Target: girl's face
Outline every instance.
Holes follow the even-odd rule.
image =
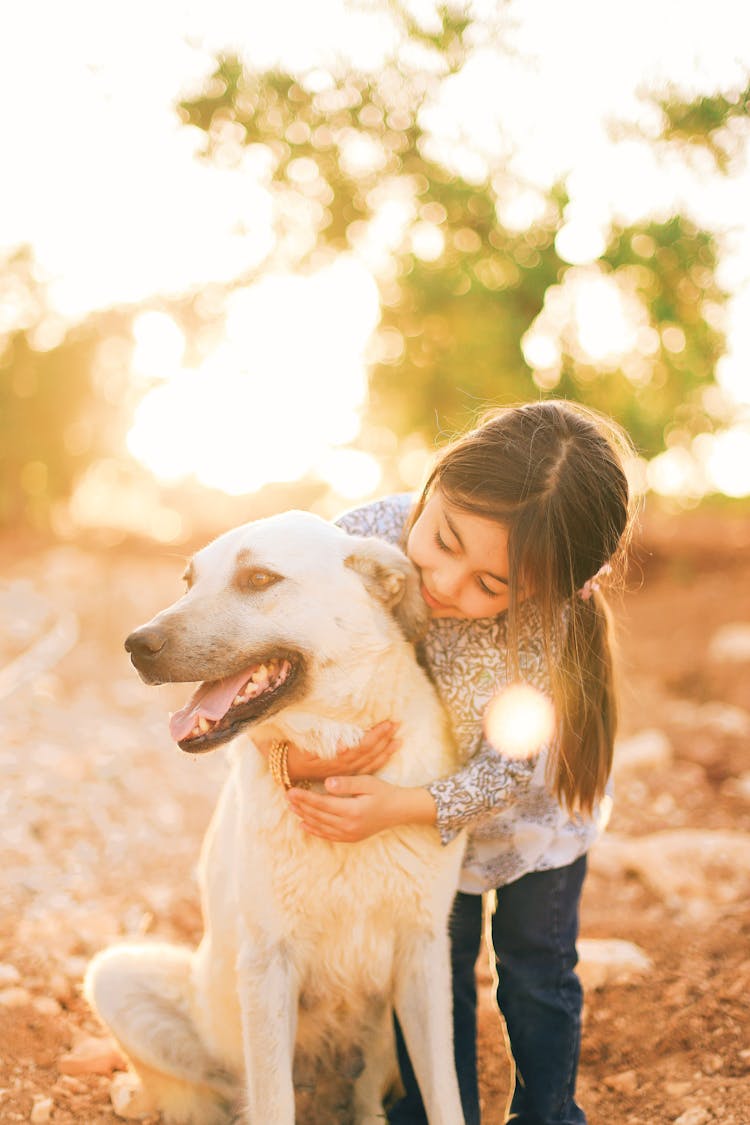
[[[509,604],[507,529],[493,520],[465,512],[451,504],[437,487],[426,503],[408,537],[407,554],[420,572],[422,595],[433,617],[474,618],[491,617],[505,610]]]

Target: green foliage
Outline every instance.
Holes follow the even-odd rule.
[[[648,313],[648,326],[658,333],[658,342],[643,370],[643,378],[630,379],[620,371],[615,377],[588,380],[587,402],[603,410],[611,409],[636,437],[642,453],[650,457],[664,449],[665,436],[681,434],[687,439],[714,426],[704,404],[704,390],[713,380],[716,363],[724,349],[724,334],[716,325],[727,296],[716,280],[718,252],[714,237],[677,214],[663,223],[652,222],[615,230],[601,261],[630,282]]]
[[[640,305],[649,343],[617,362],[594,363],[571,338],[570,326],[559,325],[561,360],[558,373],[537,382],[522,353],[521,342],[543,309],[549,292],[581,274],[558,256],[554,238],[564,224],[565,190],[559,185],[549,193],[545,214],[524,232],[507,231],[498,219],[496,184],[508,180],[507,169],[494,168],[481,183],[472,182],[438,162],[422,109],[436,96],[442,77],[462,62],[468,22],[444,18],[440,34],[427,38],[442,67],[411,69],[394,60],[374,76],[348,71],[339,75],[249,73],[235,57],[222,57],[202,96],[180,104],[184,121],[206,132],[206,154],[226,161],[246,146],[261,146],[268,157],[270,184],[281,200],[278,243],[293,268],[313,267],[334,255],[362,244],[390,192],[411,208],[401,241],[392,249],[392,269],[381,278],[383,346],[371,376],[371,418],[401,435],[417,432],[430,442],[437,433],[462,428],[486,403],[516,401],[550,393],[580,399],[619,418],[644,454],[653,455],[664,447],[665,428],[691,434],[712,425],[702,403],[723,346],[719,313],[727,295],[716,284],[717,248],[711,233],[697,230],[683,217],[612,230],[608,248],[592,269],[613,280]],[[441,252],[419,255],[414,235],[426,225],[442,243]],[[353,160],[355,143],[372,156],[370,162]],[[426,38],[411,26],[407,32],[424,47]],[[697,126],[695,117],[683,116],[685,131]]]
[[[417,433],[428,443],[467,424],[484,406],[554,394],[581,400],[618,418],[647,456],[714,426],[705,398],[723,349],[722,312],[727,296],[717,282],[718,248],[714,237],[681,217],[613,228],[599,261],[579,268],[561,258],[555,238],[566,222],[565,185],[554,186],[538,219],[521,232],[503,226],[500,193],[515,184],[502,157],[477,178],[447,165],[428,124],[443,83],[462,69],[477,41],[499,43],[507,4],[494,5],[493,27],[478,28],[462,5],[442,5],[422,24],[401,0],[381,0],[403,36],[393,58],[376,73],[307,71],[251,73],[236,56],[222,56],[200,95],[179,103],[180,118],[205,136],[205,156],[227,167],[251,167],[276,195],[276,248],[263,266],[311,271],[347,250],[378,258],[382,316],[372,362],[369,434],[389,427],[400,438]],[[98,456],[121,451],[123,410],[128,394],[129,325],[134,309],[98,315],[65,332],[56,329],[28,252],[0,261],[0,303],[13,313],[0,327],[0,525],[21,520],[44,527],[56,502],[69,496],[82,471]],[[683,100],[673,93],[659,101],[665,126],[657,142],[702,148],[727,172],[750,107],[749,86],[740,92]],[[612,283],[627,298],[640,326],[631,352],[592,359],[581,341],[571,309],[576,287],[592,277]],[[533,371],[524,355],[523,343],[541,324],[555,341],[560,361],[547,371]],[[199,304],[172,302],[191,345],[202,338]],[[401,224],[382,235],[384,214],[395,204]]]
[[[0,297],[12,320],[0,334],[0,526],[21,523],[40,529],[47,527],[54,503],[68,497],[77,478],[94,457],[106,451],[118,394],[123,390],[122,382],[112,383],[111,364],[98,353],[103,337],[109,337],[105,350],[111,358],[116,338],[114,316],[90,320],[76,329],[63,334],[48,311],[43,284],[36,278],[34,263],[27,248],[0,263]]]
[[[403,352],[398,364],[381,364],[372,372],[372,405],[382,421],[392,424],[398,433],[417,431],[429,440],[440,430],[457,431],[467,426],[486,403],[515,401],[539,395],[521,350],[521,337],[541,310],[547,288],[564,275],[565,268],[554,248],[554,227],[540,225],[520,236],[504,231],[486,207],[478,208],[475,195],[461,211],[463,221],[438,262],[427,263],[405,255],[398,303],[383,308],[383,327],[396,333],[403,339]],[[475,249],[465,249],[472,242],[465,232],[475,235]]]
[[[664,123],[661,136],[663,140],[702,149],[710,155],[719,171],[726,173],[736,152],[735,139],[732,132],[732,124],[747,119],[750,114],[750,82],[745,88],[729,95],[721,94],[701,96],[691,100],[685,100],[675,93],[656,100],[663,114]]]

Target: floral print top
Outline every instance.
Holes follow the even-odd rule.
[[[481,893],[512,882],[527,873],[568,865],[587,851],[604,824],[610,800],[605,797],[591,818],[566,812],[545,785],[548,746],[531,759],[508,758],[485,741],[482,717],[489,701],[509,676],[506,660],[506,613],[479,619],[433,618],[421,646],[425,663],[447,711],[453,736],[463,765],[456,773],[427,787],[436,802],[438,828],[444,844],[466,827],[469,837],[459,889],[467,893]],[[413,499],[409,494],[392,496],[345,513],[336,522],[349,533],[360,536],[373,535],[400,546]],[[530,598],[522,605],[520,668],[523,679],[549,696],[551,689],[536,607]]]

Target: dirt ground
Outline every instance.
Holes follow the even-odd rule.
[[[167,737],[166,714],[183,702],[183,688],[144,688],[130,667],[121,643],[128,631],[179,592],[179,554],[157,546],[44,543],[4,538],[0,543],[0,764],[4,780],[0,810],[0,1120],[114,1125],[109,1074],[64,1074],[61,1060],[83,1037],[103,1034],[79,993],[89,956],[116,938],[140,933],[194,943],[201,932],[194,871],[199,844],[226,769],[221,753],[195,759],[180,754]],[[628,981],[588,989],[578,1096],[593,1125],[747,1125],[750,1120],[750,656],[746,648],[719,644],[727,626],[750,626],[750,514],[722,517],[694,513],[680,518],[649,514],[637,545],[639,562],[620,610],[624,679],[622,739],[646,734],[662,752],[620,778],[609,833],[593,852],[583,903],[581,937],[633,941],[651,961],[650,970]],[[487,969],[480,965],[482,992],[480,1046],[484,1124],[500,1125],[510,1079],[500,1019],[490,1000]],[[674,855],[667,881],[655,869],[621,857],[651,838],[658,858]],[[715,856],[712,841],[726,844]]]

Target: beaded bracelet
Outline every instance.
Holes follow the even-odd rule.
[[[288,770],[288,758],[289,744],[285,741],[279,741],[272,744],[268,759],[271,776],[275,783],[282,785],[286,791],[294,787],[306,789],[311,788],[311,782],[305,779],[292,783]]]
[[[291,788],[291,782],[288,772],[288,743],[282,741],[278,741],[273,743],[269,753],[268,763],[272,778],[276,784],[280,784],[287,790]]]

